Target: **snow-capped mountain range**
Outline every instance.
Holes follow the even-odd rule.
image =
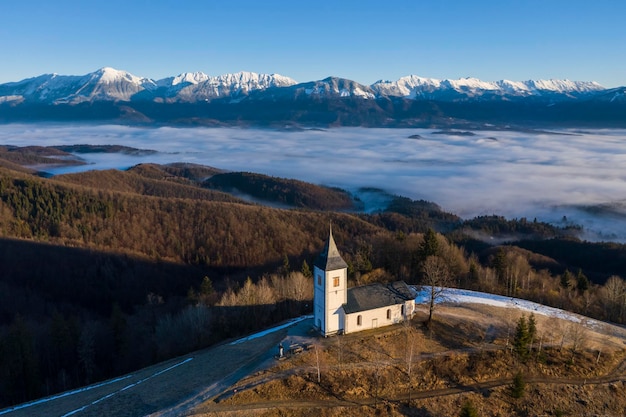
[[[603,86],[595,82],[560,80],[515,81],[503,80],[492,82],[487,82],[474,78],[465,78],[456,80],[425,78],[412,75],[394,81],[378,81],[371,86],[377,95],[396,96],[419,99],[440,99],[448,95],[460,94],[469,97],[494,96],[508,97],[523,97],[561,94],[567,97],[574,97],[605,90]]]
[[[332,77],[323,80],[299,83],[288,77],[277,74],[260,74],[248,72],[211,76],[200,72],[186,73],[158,80],[136,76],[127,72],[106,67],[89,74],[78,76],[48,74],[15,82],[0,84],[0,103],[13,103],[76,104],[84,102],[112,101],[117,102],[146,101],[168,103],[191,103],[224,99],[237,102],[248,97],[263,99],[266,91],[270,97],[296,98],[300,99],[310,97],[329,98],[353,97],[362,99],[395,98],[450,101],[485,100],[513,100],[525,98],[540,98],[558,101],[582,98],[607,90],[597,82],[558,80],[512,81],[505,80],[488,82],[473,78],[465,78],[456,80],[425,78],[414,75],[403,77],[396,81],[380,81],[368,86],[354,81]]]
[[[212,77],[201,72],[189,73],[157,80],[136,76],[127,72],[106,67],[82,76],[72,76],[53,74],[48,74],[11,83],[0,84],[0,100],[7,101],[17,101],[40,102],[53,104],[68,103],[78,103],[88,101],[121,101],[144,100],[171,101],[201,101],[221,97],[235,96],[249,93],[250,91],[267,89],[273,87],[282,87],[297,84],[293,79],[275,74],[258,74],[250,72],[242,72]]]

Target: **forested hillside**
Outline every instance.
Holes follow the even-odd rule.
[[[349,265],[350,285],[399,279],[418,284],[425,280],[434,264],[452,285],[518,296],[622,323],[626,317],[625,286],[622,277],[626,253],[623,245],[592,244],[572,239],[572,231],[522,219],[482,218],[465,222],[431,203],[394,197],[387,210],[376,214],[330,211],[345,206],[347,193],[290,180],[247,174],[221,176],[250,194],[263,190],[257,197],[292,208],[279,209],[244,202],[224,191],[205,188],[207,179],[220,178],[220,169],[179,164],[169,166],[141,165],[126,171],[90,172],[46,178],[8,168],[8,161],[0,172],[0,407],[97,381],[310,311],[312,293],[311,266],[326,239],[330,222],[340,250]],[[528,238],[523,249],[513,245],[494,247],[475,239],[475,232],[510,234],[511,230]],[[578,258],[561,249],[576,246]],[[612,262],[596,263],[609,257]]]

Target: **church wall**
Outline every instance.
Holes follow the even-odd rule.
[[[343,311],[340,307],[347,302],[347,271],[345,268],[337,270],[324,271],[316,267],[314,269],[314,325],[320,328],[321,333],[325,335],[334,334],[343,330]],[[335,286],[336,282],[339,285]]]
[[[319,328],[322,333],[324,333],[326,320],[325,311],[324,284],[318,285],[318,276],[324,281],[324,272],[316,267],[314,269],[314,325]]]
[[[415,307],[415,300],[413,299],[414,300],[409,300],[405,302],[405,314],[407,315],[407,319],[408,318],[412,317],[416,310]]]
[[[397,304],[399,305],[388,306],[376,309],[363,311],[349,314],[345,314],[345,322],[344,333],[346,334],[389,325],[402,322],[404,318],[402,314],[402,304]],[[387,315],[387,310],[390,310],[391,316],[389,319]],[[358,317],[361,316],[361,325],[358,324]]]

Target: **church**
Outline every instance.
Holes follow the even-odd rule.
[[[412,317],[415,309],[415,292],[403,280],[384,285],[379,283],[351,288],[347,288],[347,265],[341,256],[337,248],[333,236],[331,227],[328,239],[322,251],[314,263],[314,324],[316,328],[323,336],[352,333],[389,325],[401,322]]]

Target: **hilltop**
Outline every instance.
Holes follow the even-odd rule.
[[[40,413],[59,415],[78,410],[85,416],[122,413],[129,416],[281,415],[286,416],[319,415],[407,415],[412,416],[457,415],[468,400],[481,415],[578,415],[598,413],[617,414],[624,407],[625,331],[617,326],[596,327],[575,322],[576,316],[561,311],[558,318],[536,314],[537,334],[528,360],[522,361],[507,347],[512,345],[516,324],[523,313],[527,317],[530,312],[510,306],[506,308],[468,302],[439,305],[433,327],[425,328],[422,324],[426,316],[424,309],[409,323],[350,335],[322,338],[309,331],[312,320],[304,318],[255,334],[146,368],[120,378],[19,407],[10,415],[19,416]],[[520,398],[514,398],[511,389],[514,375],[522,371],[526,385]],[[278,342],[288,347],[285,360],[276,360]],[[291,345],[305,349],[294,354],[289,351]]]
[[[420,325],[427,315],[424,310],[408,325],[325,339],[314,339],[308,350],[288,357],[237,382],[222,394],[198,406],[186,414],[195,416],[220,415],[306,416],[311,415],[407,415],[411,416],[458,415],[466,402],[470,401],[481,415],[590,415],[596,413],[619,414],[624,407],[623,394],[626,388],[622,382],[626,361],[623,329],[597,329],[563,320],[536,315],[540,337],[533,345],[533,352],[529,361],[521,361],[506,347],[512,344],[515,324],[521,315],[529,313],[510,308],[501,308],[469,303],[461,303],[441,307],[434,327],[426,329]],[[511,394],[512,381],[518,372],[523,373],[527,385],[520,399]],[[297,340],[293,335],[284,340]]]
[[[455,286],[526,298],[622,324],[626,313],[619,297],[626,250],[621,244],[595,244],[575,239],[569,230],[537,222],[491,216],[464,221],[429,202],[388,195],[386,209],[373,213],[360,212],[360,202],[343,190],[250,173],[228,173],[218,168],[181,163],[169,165],[141,164],[130,169],[42,177],[46,164],[71,161],[62,149],[4,149],[0,155],[0,265],[0,408],[111,378],[311,312],[312,287],[310,266],[322,247],[332,220],[335,239],[348,264],[349,286],[402,279],[416,285],[424,280],[423,264],[429,256],[436,256]],[[471,237],[479,231],[497,239],[514,233],[524,240],[496,246]],[[262,190],[254,199],[242,200],[241,195]],[[122,152],[140,152],[132,149],[115,149]]]

